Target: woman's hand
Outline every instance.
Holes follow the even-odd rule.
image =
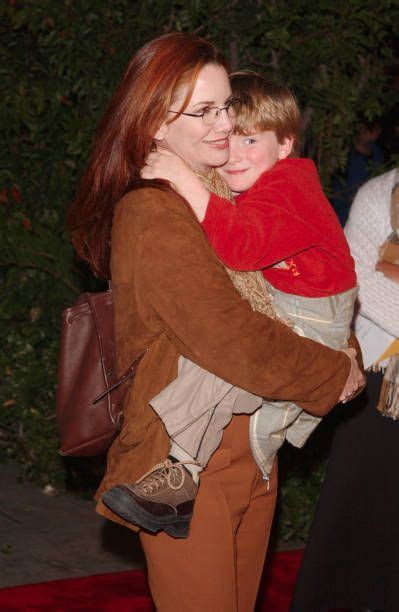
[[[197,217],[201,223],[204,219],[209,199],[209,193],[200,180],[189,166],[178,156],[167,149],[158,147],[157,151],[152,152],[147,156],[146,164],[141,171],[141,177],[145,179],[163,179],[169,181],[174,189],[184,198],[188,201]]]
[[[395,282],[399,283],[399,265],[392,263],[383,261],[379,261],[376,265],[375,269],[380,272],[386,277]]]
[[[343,390],[340,396],[339,400],[341,403],[345,403],[350,400],[356,395],[364,388],[365,384],[365,378],[363,373],[359,368],[356,357],[356,352],[354,348],[349,348],[343,350],[350,359],[351,363],[351,367],[349,375]]]

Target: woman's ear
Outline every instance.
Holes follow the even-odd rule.
[[[157,131],[154,137],[154,140],[162,140],[166,137],[168,130],[168,125],[164,122]]]
[[[291,154],[293,147],[293,143],[294,141],[292,137],[286,137],[280,145],[279,143],[279,159],[283,159],[287,158]]]

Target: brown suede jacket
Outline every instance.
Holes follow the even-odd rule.
[[[219,377],[255,394],[278,400],[293,400],[310,413],[321,416],[327,413],[336,403],[349,373],[350,363],[346,355],[299,336],[286,326],[252,310],[247,301],[241,298],[231,282],[225,269],[208,243],[204,233],[188,205],[176,195],[151,186],[133,190],[117,204],[113,222],[111,267],[115,308],[115,327],[119,373],[123,372],[143,349],[149,348],[125,397],[123,429],[109,451],[107,470],[96,497],[115,484],[135,481],[153,466],[167,457],[169,450],[169,439],[162,423],[148,402],[176,377],[178,356],[183,355]],[[106,508],[100,501],[96,510],[109,518],[131,527]]]

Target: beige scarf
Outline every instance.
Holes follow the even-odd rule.
[[[377,409],[385,416],[387,416],[395,420],[399,420],[399,353],[390,357],[388,364],[385,371],[380,393]]]
[[[253,310],[264,314],[271,318],[275,319],[279,318],[272,305],[271,297],[268,291],[266,282],[261,271],[252,271],[246,272],[238,271],[234,271],[226,267],[226,269],[234,285],[242,297],[249,302]],[[197,174],[209,191],[213,192],[219,196],[233,202],[232,194],[227,184],[217,171],[213,169],[207,175]],[[282,322],[287,323],[287,321]]]

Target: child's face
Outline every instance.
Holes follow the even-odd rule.
[[[234,193],[239,193],[250,188],[264,172],[271,169],[279,159],[284,159],[289,155],[292,149],[292,139],[288,138],[284,140],[283,144],[279,143],[274,131],[265,131],[248,135],[233,134],[230,138],[229,161],[222,167],[218,168],[219,173],[223,176]]]

